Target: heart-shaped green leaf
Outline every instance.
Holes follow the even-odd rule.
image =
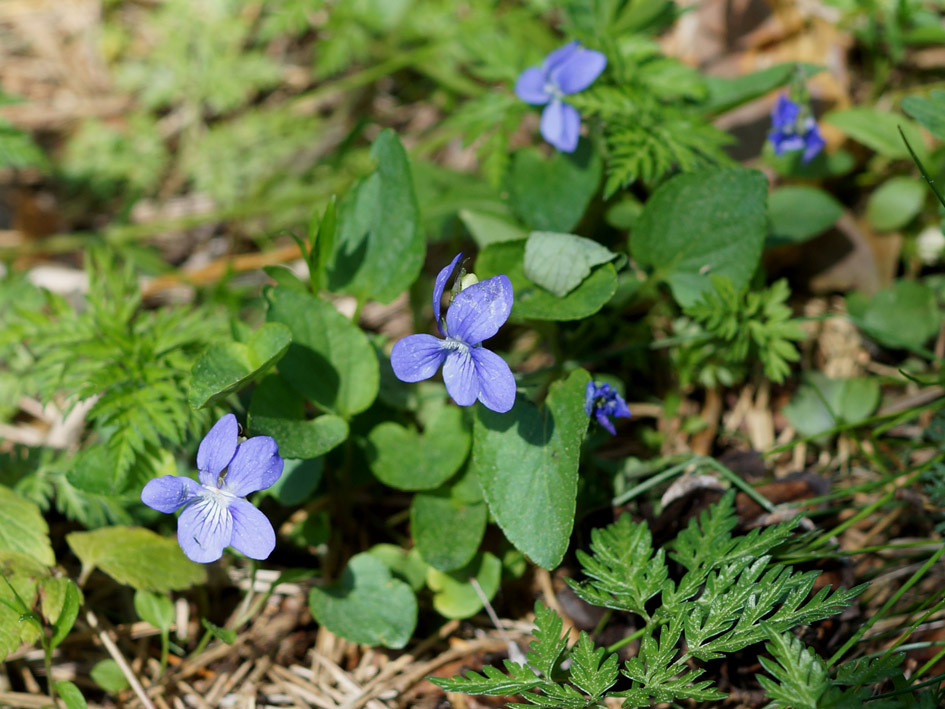
[[[487,507],[483,501],[470,502],[458,499],[453,494],[450,488],[428,493],[418,493],[412,500],[410,510],[411,530],[416,546],[424,560],[431,566],[441,571],[449,571],[460,568],[470,562],[478,549],[485,531],[487,519]]]
[[[552,385],[544,407],[540,410],[525,398],[519,397],[510,413],[498,414],[483,407],[479,408],[474,428],[472,467],[478,476],[486,501],[497,522],[512,543],[541,567],[551,569],[559,564],[568,546],[575,513],[580,448],[588,423],[584,407],[586,386],[591,377],[585,370],[577,369],[568,378]]]
[[[338,582],[329,588],[314,587],[309,594],[309,607],[315,619],[333,633],[353,642],[399,649],[405,646],[416,626],[418,609],[415,595],[406,583],[393,577],[388,566],[370,553],[362,553],[352,557]]]
[[[455,474],[466,459],[470,445],[470,436],[465,426],[461,410],[451,406],[441,408],[422,435],[387,420],[375,427],[368,436],[368,457],[371,470],[378,479],[390,486],[406,491],[425,490],[436,488]]]
[[[281,323],[267,323],[258,329],[246,344],[232,342],[210,346],[197,360],[192,369],[189,398],[192,408],[198,409],[221,399],[240,388],[270,368],[284,355],[292,340],[290,329]]]
[[[296,459],[310,459],[323,455],[347,439],[349,429],[346,420],[332,414],[324,414],[311,420],[305,420],[305,404],[301,396],[287,384],[281,376],[273,374],[264,378],[254,390],[248,413],[247,422],[253,434],[269,435],[275,439],[279,446],[279,453],[283,458]]]

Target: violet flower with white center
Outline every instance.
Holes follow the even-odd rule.
[[[461,252],[436,277],[433,296],[433,309],[438,330],[444,339],[425,334],[410,335],[398,341],[391,352],[391,363],[396,376],[404,382],[417,382],[431,378],[442,365],[444,382],[448,392],[458,405],[471,406],[477,399],[490,409],[501,414],[511,409],[515,400],[515,381],[508,364],[497,355],[481,346],[481,342],[493,336],[509,317],[513,301],[513,288],[507,276],[499,275],[466,287],[453,298],[445,317],[441,320],[441,300],[446,284],[461,257]]]
[[[616,430],[610,418],[630,417],[631,413],[625,401],[612,386],[606,383],[597,386],[594,381],[589,381],[586,390],[585,412],[589,416],[594,415],[599,424],[612,435],[616,435]]]
[[[160,512],[171,513],[183,508],[178,520],[178,541],[185,554],[194,562],[209,563],[221,558],[224,547],[231,546],[248,557],[259,560],[267,559],[275,545],[275,532],[265,515],[244,498],[250,493],[268,488],[278,480],[283,471],[283,459],[279,456],[277,443],[270,436],[258,436],[239,442],[239,428],[234,414],[226,414],[214,425],[198,447],[197,460],[199,483],[187,477],[167,475],[149,481],[140,494],[143,503]]]
[[[776,155],[803,150],[802,162],[807,163],[815,157],[825,146],[825,142],[813,117],[809,115],[802,116],[801,106],[791,100],[786,95],[780,94],[772,111],[772,129],[769,136]]]
[[[534,105],[545,105],[541,115],[540,132],[545,139],[561,152],[573,152],[577,146],[581,122],[577,109],[563,101],[564,96],[584,91],[602,72],[608,63],[605,55],[600,52],[582,47],[578,41],[574,41],[550,53],[540,67],[536,66],[525,69],[516,81],[515,94],[524,102]]]

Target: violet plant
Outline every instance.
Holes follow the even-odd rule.
[[[581,119],[577,110],[565,101],[564,97],[580,92],[589,87],[605,69],[607,62],[606,56],[600,52],[583,47],[575,40],[548,54],[541,66],[528,67],[519,77],[515,86],[515,95],[528,104],[545,106],[541,114],[540,130],[544,139],[563,152],[572,152],[576,149],[580,133]]]
[[[201,619],[210,633],[196,647],[170,639],[174,594],[220,581],[206,565],[264,561],[299,560],[294,576],[321,575],[307,592],[314,622],[351,642],[400,649],[413,643],[418,625],[475,616],[526,568],[582,567],[585,580],[568,582],[583,601],[634,617],[638,631],[605,649],[587,632],[569,646],[555,613],[536,607],[536,640],[528,661],[437,682],[453,691],[499,695],[514,691],[538,706],[589,707],[618,698],[627,706],[720,699],[709,662],[741,652],[765,653],[758,682],[774,706],[853,706],[890,678],[905,701],[933,695],[910,690],[892,651],[876,662],[842,662],[862,635],[851,631],[835,658],[823,658],[793,633],[852,606],[857,591],[815,589],[817,572],[793,570],[789,562],[844,555],[831,534],[801,533],[791,503],[775,509],[742,477],[701,456],[667,462],[660,456],[678,444],[602,379],[614,374],[663,421],[679,422],[680,440],[705,422],[683,413],[717,401],[783,401],[810,358],[787,279],[766,287],[766,249],[789,238],[797,244],[824,232],[856,204],[841,204],[814,185],[769,184],[770,173],[735,165],[722,148],[733,139],[717,119],[728,110],[782,90],[798,74],[792,65],[774,66],[746,77],[708,77],[663,52],[654,38],[673,21],[672,3],[595,3],[577,1],[555,9],[554,22],[534,23],[532,2],[490,43],[455,42],[456,34],[421,47],[392,14],[358,36],[365,41],[397,31],[404,74],[437,83],[438,125],[404,145],[391,129],[355,130],[329,161],[299,169],[283,221],[294,226],[306,268],[267,266],[254,286],[226,276],[211,288],[194,286],[194,304],[158,305],[141,293],[138,250],[96,252],[87,263],[90,292],[72,299],[44,291],[15,274],[0,279],[2,430],[56,408],[77,429],[65,443],[54,420],[48,438],[0,446],[0,660],[25,643],[41,642],[48,665],[101,571],[162,634],[161,673],[171,652],[199,651],[212,635],[227,643],[237,631]],[[205,113],[161,104],[161,114],[200,118],[209,128],[186,136],[222,159],[188,162],[201,189],[216,170],[231,172],[219,204],[239,204],[245,183],[281,194],[281,176],[328,116],[310,114],[285,142],[259,141],[282,152],[278,165],[234,147],[246,127],[206,104]],[[904,301],[921,324],[907,327],[909,352],[922,357],[941,325],[938,292],[918,284],[875,299],[849,297],[850,318],[881,346],[902,347],[897,318]],[[641,518],[669,503],[672,480],[693,469],[751,497],[769,516],[741,535],[732,493],[689,521],[673,541],[659,542]],[[805,441],[814,450],[821,436],[873,425],[882,391],[853,377],[780,407],[786,416],[825,425]],[[769,138],[777,155],[794,152],[807,164],[825,148],[808,108],[778,95]],[[317,59],[325,74],[374,60],[367,44],[346,55],[349,23],[329,2],[324,30],[338,66]],[[295,111],[268,115],[279,91],[257,105],[256,93],[274,79],[259,76],[251,91],[235,93],[269,136],[280,136]],[[417,5],[421,28],[498,24],[494,3],[472,0],[473,23]],[[457,136],[478,151],[481,171],[445,168],[436,151]],[[633,514],[591,532],[589,547],[573,532],[590,514],[625,507]],[[260,25],[275,33],[290,19],[310,34],[304,1],[282,16],[261,8]],[[942,97],[904,103],[934,135]],[[45,514],[66,519],[71,556],[58,556]],[[559,48],[518,75],[530,39]],[[850,136],[901,158],[887,142],[851,119]],[[528,106],[541,106],[540,140],[516,130]],[[458,248],[473,254],[475,277],[461,269]],[[889,468],[899,477],[919,470],[897,458]],[[312,193],[308,181],[323,168],[333,174]],[[188,469],[195,447],[199,479],[170,473]],[[908,219],[936,220],[916,201]],[[437,336],[428,332],[430,285]],[[747,447],[742,428],[725,435]],[[242,441],[237,416],[255,436]],[[308,221],[309,200],[325,206]],[[305,194],[304,220],[292,199]],[[376,75],[369,65],[352,82]]]

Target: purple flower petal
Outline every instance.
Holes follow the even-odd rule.
[[[546,73],[550,75],[554,71],[564,64],[581,49],[581,45],[576,39],[567,44],[549,53],[544,60],[542,67]]]
[[[616,430],[612,422],[608,418],[605,411],[599,408],[596,412],[596,418],[599,424],[604,428],[612,435],[616,435]]]
[[[493,336],[509,317],[513,302],[513,291],[511,283],[506,275],[498,275],[470,286],[459,293],[453,300],[446,315],[447,333],[450,338],[460,340],[470,345],[475,345]]]
[[[141,499],[144,504],[158,511],[165,513],[172,513],[187,502],[202,490],[201,485],[189,478],[172,475],[166,475],[149,481],[142,490]]]
[[[215,561],[221,557],[223,549],[230,543],[233,527],[233,519],[227,507],[227,501],[218,493],[209,492],[185,507],[178,519],[178,542],[187,557],[196,562],[207,563]]]
[[[819,131],[819,129],[813,118],[807,120],[807,132],[804,137],[804,151],[801,162],[806,163],[813,159],[825,146],[825,142]]]
[[[443,378],[448,392],[457,404],[463,406],[470,406],[475,402],[479,394],[479,383],[476,368],[468,347],[449,350],[443,366]]]
[[[268,436],[256,436],[245,441],[240,444],[225,476],[222,489],[238,497],[243,497],[253,492],[268,488],[278,480],[283,470],[283,460],[278,454],[278,446],[274,439]]]
[[[771,116],[772,124],[775,129],[791,128],[796,121],[800,111],[800,106],[792,101],[784,94],[780,94],[777,99],[776,103],[772,110]]]
[[[526,103],[534,105],[544,105],[552,99],[552,95],[546,88],[548,78],[544,69],[536,66],[525,69],[520,75],[516,83],[514,91],[517,97]]]
[[[545,107],[542,113],[540,124],[540,131],[545,140],[562,152],[573,152],[577,146],[581,122],[579,114],[575,108],[558,100],[554,100]]]
[[[775,132],[771,134],[770,138],[776,155],[780,155],[786,152],[791,152],[803,149],[805,144],[802,136],[793,133]]]
[[[266,516],[249,502],[243,499],[237,499],[230,502],[229,509],[233,521],[232,534],[230,545],[249,558],[260,560],[268,558],[275,546],[276,538],[272,525]]]
[[[212,487],[217,487],[217,480],[220,473],[228,466],[236,451],[238,434],[238,426],[236,418],[233,414],[227,414],[220,418],[206,435],[199,446],[197,456],[197,465],[201,484]]]
[[[442,363],[447,354],[443,341],[431,335],[423,334],[414,334],[401,339],[394,346],[391,353],[391,364],[397,378],[405,382],[415,382],[428,379],[434,375]]]
[[[558,87],[563,94],[572,94],[585,90],[600,75],[606,66],[607,62],[606,56],[600,52],[582,47],[568,58],[549,75],[552,84]]]
[[[433,295],[433,308],[436,325],[441,335],[445,334],[441,322],[441,306],[442,298],[446,283],[455,269],[456,265],[462,257],[462,251],[453,258],[449,265],[442,269],[438,274],[435,280]]]
[[[509,411],[515,403],[516,389],[514,377],[508,365],[501,357],[487,349],[477,347],[470,350],[470,354],[474,362],[479,385],[478,399],[488,408],[500,414]]]

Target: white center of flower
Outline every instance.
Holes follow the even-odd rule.
[[[446,337],[444,341],[443,347],[448,350],[456,350],[466,354],[469,350],[469,345],[461,340],[449,337]]]

